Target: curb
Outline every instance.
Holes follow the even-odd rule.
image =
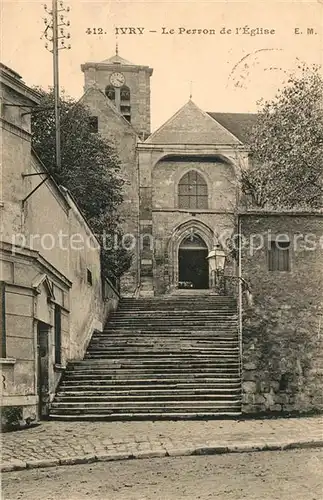
[[[133,453],[126,452],[101,454],[100,455],[90,454],[79,456],[68,457],[59,459],[55,458],[27,461],[14,460],[0,464],[0,472],[9,472],[21,470],[83,464],[98,462],[153,458],[187,456],[201,456],[232,453],[238,453],[266,451],[271,451],[307,448],[319,448],[323,447],[323,439],[304,440],[279,442],[271,442],[267,443],[263,442],[231,443],[230,444],[216,443],[204,446],[177,447],[166,449],[140,451]]]

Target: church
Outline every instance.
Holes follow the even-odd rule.
[[[121,288],[123,295],[158,295],[170,293],[179,288],[187,286],[194,289],[210,289],[211,277],[207,257],[221,237],[222,242],[233,233],[235,226],[234,216],[238,193],[237,176],[239,165],[248,160],[244,145],[246,134],[257,116],[253,114],[204,112],[191,99],[157,130],[151,134],[150,80],[153,73],[153,68],[134,64],[122,58],[117,52],[113,57],[98,63],[88,62],[82,65],[85,81],[82,100],[91,110],[94,129],[115,145],[122,165],[122,174],[125,180],[122,214],[125,221],[124,232],[129,236],[134,256],[131,269],[122,279]]]
[[[89,125],[93,134],[99,133],[114,145],[120,159],[121,174],[125,181],[122,211],[126,247],[134,254],[131,268],[122,278],[120,293],[108,280],[102,280],[99,248],[73,248],[67,254],[65,248],[30,245],[28,238],[33,235],[80,234],[87,238],[95,237],[70,194],[49,177],[39,183],[38,176],[46,175],[46,168],[31,148],[31,118],[19,107],[37,105],[40,96],[25,85],[20,76],[8,67],[0,68],[5,90],[2,125],[4,137],[4,189],[0,207],[4,217],[4,240],[0,246],[0,321],[2,356],[4,418],[29,421],[39,418],[73,419],[82,416],[118,419],[228,415],[322,411],[323,352],[322,348],[323,246],[306,247],[307,233],[318,242],[322,242],[323,210],[241,209],[238,176],[242,165],[247,166],[246,136],[257,115],[205,112],[190,99],[165,124],[151,134],[150,123],[150,67],[131,64],[117,54],[105,62],[84,64],[85,88],[82,100],[90,109]],[[222,263],[232,289],[214,291],[214,267],[210,258],[215,248],[222,253]],[[237,258],[230,258],[226,242],[237,229],[248,242],[261,234],[264,245],[241,246]],[[16,234],[26,237],[17,245]]]

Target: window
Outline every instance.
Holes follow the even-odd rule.
[[[290,242],[285,239],[281,240],[277,239],[270,242],[270,248],[268,254],[268,267],[269,271],[290,271]]]
[[[115,88],[112,86],[107,86],[105,90],[105,93],[108,98],[113,101],[115,101]]]
[[[55,345],[55,364],[61,365],[61,307],[57,304],[55,304],[54,319],[54,323]]]
[[[89,117],[89,129],[91,133],[97,133],[98,131],[98,117],[96,116],[93,116]]]
[[[92,278],[92,273],[88,268],[87,271],[87,283],[92,286],[93,283]]]
[[[178,207],[186,209],[193,208],[198,208],[202,209],[208,207],[208,190],[206,182],[203,178],[198,172],[194,171],[190,171],[182,177],[179,183],[178,188]]]
[[[130,89],[126,86],[122,86],[120,89],[120,97],[121,101],[130,101]]]
[[[5,283],[4,281],[0,281],[0,319],[1,341],[0,350],[1,348],[0,357],[1,358],[5,358],[6,356],[6,327],[5,306]]]
[[[130,88],[124,85],[120,89],[120,109],[121,113],[124,117],[130,124],[131,121],[131,116],[130,95]]]

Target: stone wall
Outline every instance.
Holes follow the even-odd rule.
[[[323,214],[307,214],[294,213],[266,214],[246,214],[241,216],[241,230],[246,242],[254,235],[255,245],[259,245],[259,237],[263,237],[264,245],[256,249],[244,248],[242,258],[242,276],[250,284],[253,300],[253,305],[244,304],[243,317],[243,409],[244,413],[275,412],[309,412],[323,409],[323,261]],[[290,255],[290,271],[268,271],[268,241],[279,234],[287,234],[291,242]]]
[[[89,107],[90,111],[94,116],[98,116],[98,124],[99,132],[116,150],[120,163],[121,169],[120,173],[125,182],[123,188],[123,202],[119,209],[121,217],[123,221],[123,228],[124,234],[129,234],[137,237],[138,233],[139,201],[139,188],[137,158],[136,152],[137,134],[131,125],[113,109],[106,98],[98,88],[90,88],[82,98],[83,104]],[[133,250],[133,258],[131,268],[122,278],[121,283],[123,294],[132,294],[136,289],[138,282],[137,270],[138,268],[138,252]]]

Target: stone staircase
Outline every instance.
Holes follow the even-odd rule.
[[[241,384],[239,364],[239,348],[236,304],[233,298],[211,295],[188,296],[180,295],[157,298],[121,299],[118,309],[110,318],[103,332],[94,332],[84,360],[70,363],[66,371],[50,410],[50,417],[57,419],[108,419],[112,420],[139,419],[216,417],[222,415],[239,415],[241,411]]]

